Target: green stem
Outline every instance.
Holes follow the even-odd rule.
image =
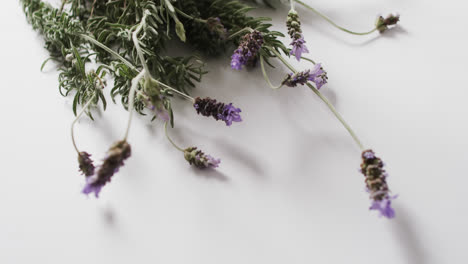
[[[105,45],[98,41],[92,37],[85,34],[80,34],[79,36],[86,40],[103,49],[117,58],[130,68],[135,71],[138,71],[134,65],[124,58],[119,54]]]
[[[136,90],[140,81],[144,76],[145,74],[145,70],[142,70],[132,81],[132,85],[130,90],[129,93],[128,105],[129,117],[126,131],[123,140],[126,141],[128,137],[131,124],[133,116],[134,109],[135,93]]]
[[[317,63],[315,61],[306,57],[301,56],[301,59],[303,59],[310,62],[315,65]]]
[[[248,31],[249,32],[253,32],[253,29],[249,27],[245,27],[247,28],[244,28],[232,34],[228,37],[228,41],[229,40],[243,33],[244,32]]]
[[[282,87],[283,85],[284,84],[277,85],[279,86],[274,86],[271,82],[269,78],[267,73],[266,72],[264,64],[264,60],[263,56],[260,56],[260,59],[261,67],[264,78],[269,85],[272,89],[278,89]]]
[[[184,98],[193,102],[195,102],[195,99],[192,97],[177,90],[163,83],[156,80],[153,81],[155,81],[162,86],[171,91]]]
[[[74,131],[74,127],[77,122],[90,105],[94,99],[95,99],[97,94],[95,93],[88,101],[83,107],[72,123],[71,126],[71,136],[73,145],[78,154],[80,154],[80,152],[78,148],[75,140]]]
[[[329,101],[326,97],[321,94],[317,88],[313,86],[309,81],[307,85],[328,107],[331,111],[342,124],[349,133],[361,150],[365,150],[364,146],[359,139],[356,134],[339,113],[336,109]],[[291,64],[287,62],[285,58],[281,56],[281,54],[272,48],[268,49],[275,54],[277,58],[283,62],[293,73],[297,73],[298,72]]]
[[[338,25],[329,18],[314,8],[305,3],[300,0],[293,0],[296,2],[309,9],[313,12],[318,15],[332,25],[340,30],[341,30],[350,34],[357,35],[367,35],[372,33],[376,31],[377,29],[378,28],[373,28],[373,29],[367,32],[355,32],[347,29]]]
[[[138,35],[141,30],[145,24],[146,22],[146,17],[151,13],[147,10],[146,9],[140,23],[134,32],[133,31],[132,37],[135,47],[136,50],[141,63],[143,66],[145,74],[145,79],[148,83],[150,81],[151,77],[147,64],[140,46],[138,38]]]
[[[199,19],[201,18],[196,18],[185,13],[179,9],[175,8],[175,11],[183,17],[194,20],[194,21],[202,23],[207,23],[207,20]]]
[[[169,137],[167,127],[168,122],[165,122],[164,128],[165,132],[165,134],[170,143],[171,143],[174,147],[182,152],[184,152],[184,149],[183,149],[174,143],[174,141]]]

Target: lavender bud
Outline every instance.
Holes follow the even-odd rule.
[[[78,156],[79,168],[80,171],[87,177],[94,175],[95,171],[95,167],[93,163],[93,161],[90,157],[92,156],[89,153],[85,152],[80,152]]]
[[[131,156],[131,148],[127,141],[118,141],[110,148],[102,164],[99,168],[96,174],[92,177],[88,177],[82,193],[87,194],[94,192],[95,196],[98,197],[101,190],[104,185],[108,182],[110,182],[113,175],[118,172],[119,168],[123,166],[125,160]]]
[[[263,45],[264,41],[262,34],[259,31],[255,30],[254,31],[245,35],[242,39],[238,47],[234,52],[231,58],[231,69],[241,70],[243,66],[248,64],[251,65],[255,64],[257,57],[258,52]]]
[[[193,165],[200,169],[211,168],[217,168],[221,162],[220,159],[216,159],[209,155],[205,155],[201,150],[197,150],[197,147],[190,147],[184,150],[184,156],[187,161],[188,161],[190,165]]]
[[[310,81],[314,82],[317,87],[317,89],[319,89],[325,84],[326,84],[328,79],[326,71],[323,70],[320,63],[317,63],[312,70],[308,70],[296,73],[297,74],[288,74],[284,80],[283,80],[282,84],[291,87],[296,87],[298,84],[303,85]]]
[[[217,101],[208,97],[204,98],[197,97],[193,106],[196,110],[198,114],[209,117],[211,116],[216,120],[221,120],[225,122],[228,127],[234,122],[241,122],[242,120],[240,115],[241,109],[234,107],[232,103],[226,104]]]
[[[292,40],[291,44],[292,48],[290,55],[294,55],[299,62],[303,53],[308,53],[309,51],[305,45],[306,41],[304,39],[301,28],[301,23],[299,19],[299,17],[296,11],[290,10],[292,11],[289,11],[287,20],[286,25],[287,25],[288,33],[290,36]]]
[[[391,196],[386,180],[388,174],[386,172],[384,168],[384,164],[380,158],[376,157],[372,150],[367,150],[362,153],[362,157],[361,172],[365,177],[366,187],[370,195],[372,202],[370,210],[378,210],[380,213],[380,215],[388,218],[392,218],[395,216],[395,212],[391,205],[391,201],[397,197],[395,196]]]
[[[381,33],[385,32],[388,28],[390,26],[395,25],[399,22],[400,18],[399,14],[391,14],[384,18],[382,16],[378,16],[376,21],[375,25],[379,32]]]

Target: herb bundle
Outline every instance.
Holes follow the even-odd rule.
[[[223,103],[211,98],[192,98],[189,93],[207,72],[203,69],[205,64],[199,56],[169,56],[165,48],[173,41],[183,42],[207,56],[214,56],[231,51],[231,68],[236,70],[259,65],[267,84],[275,90],[283,86],[294,87],[305,84],[327,105],[350,134],[361,150],[363,162],[361,168],[372,203],[370,209],[377,210],[385,217],[392,218],[395,214],[390,204],[394,198],[387,185],[384,164],[371,150],[366,149],[357,136],[329,101],[318,90],[328,82],[327,73],[320,63],[304,56],[309,52],[295,5],[299,4],[314,12],[339,29],[351,34],[364,35],[378,31],[382,33],[399,21],[399,15],[391,15],[385,18],[379,17],[373,29],[362,33],[354,32],[339,26],[315,9],[299,0],[291,0],[285,28],[292,42],[288,46],[283,43],[286,37],[283,33],[271,30],[270,18],[249,16],[248,12],[253,8],[244,2],[257,2],[253,0],[243,2],[235,0],[64,0],[58,9],[41,0],[21,0],[26,17],[33,27],[43,35],[46,49],[50,52],[50,58],[43,63],[54,59],[59,65],[59,92],[64,96],[73,96],[73,110],[76,116],[71,125],[72,143],[77,152],[79,168],[86,179],[83,194],[94,193],[97,198],[101,190],[131,155],[131,147],[128,141],[133,112],[144,114],[149,111],[154,119],[159,118],[165,122],[165,134],[172,145],[181,152],[189,164],[201,169],[218,167],[221,161],[192,146],[181,148],[168,135],[168,124],[173,127],[176,123],[171,102],[174,96],[185,98],[199,115],[223,122],[228,126],[242,121],[241,110],[230,103]],[[80,150],[75,142],[74,127],[79,118],[86,114],[92,119],[92,109],[96,107],[106,108],[107,103],[103,91],[109,79],[114,80],[109,97],[115,102],[118,98],[129,113],[128,123],[125,136],[110,147],[101,165],[95,165],[89,153]],[[290,70],[278,86],[272,84],[264,67],[272,60],[278,60]],[[297,71],[289,62],[291,56],[298,61],[305,61],[314,65],[311,70]],[[273,0],[266,0],[265,4],[273,8]],[[97,65],[94,70],[89,70],[90,65]]]

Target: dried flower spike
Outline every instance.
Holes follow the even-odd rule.
[[[244,65],[250,64],[254,64],[256,61],[258,52],[263,45],[264,41],[262,34],[259,31],[255,30],[250,33],[246,34],[242,39],[240,43],[238,48],[234,52],[231,58],[231,69],[241,70]]]
[[[307,53],[309,52],[306,46],[305,45],[306,41],[304,39],[301,28],[301,23],[299,19],[299,17],[296,11],[294,10],[290,10],[288,14],[288,16],[286,24],[287,25],[288,33],[290,36],[292,40],[291,44],[292,48],[290,55],[294,55],[299,62],[301,58],[301,57],[303,53]]]
[[[367,189],[370,194],[370,198],[372,199],[370,210],[378,210],[380,213],[380,215],[390,219],[395,216],[395,212],[391,205],[391,201],[397,197],[395,196],[391,196],[390,191],[387,184],[386,179],[388,175],[384,169],[384,164],[380,158],[376,157],[372,150],[365,150],[362,154],[361,172],[366,178],[365,180]]]
[[[220,18],[218,17],[211,17],[209,18],[208,18],[206,23],[209,31],[210,31],[211,34],[219,36],[222,40],[226,39],[228,32],[227,34],[227,30],[221,22]]]
[[[93,161],[90,157],[92,156],[89,153],[85,152],[80,152],[78,156],[79,168],[82,173],[87,177],[94,175],[95,171],[95,167],[93,163]]]
[[[211,168],[217,168],[221,162],[220,159],[216,159],[209,155],[205,155],[202,151],[197,149],[197,147],[190,147],[184,150],[184,156],[187,161],[188,161],[190,165],[193,165],[200,169]]]
[[[303,85],[307,83],[309,81],[311,81],[315,83],[317,87],[317,89],[319,89],[325,84],[326,84],[328,79],[326,71],[323,70],[320,63],[317,63],[312,70],[308,70],[296,73],[297,74],[291,74],[287,75],[282,84],[290,87],[294,87],[298,85],[298,84]]]
[[[101,190],[104,185],[108,182],[110,182],[113,175],[118,172],[119,168],[123,166],[125,160],[131,156],[131,148],[127,141],[118,141],[110,148],[103,163],[99,168],[97,172],[94,176],[87,178],[85,186],[82,193],[87,194],[94,192],[95,196],[98,197]]]
[[[381,33],[382,33],[389,29],[388,28],[389,26],[396,25],[399,21],[400,17],[399,14],[391,14],[384,18],[382,16],[378,16],[375,24],[378,31]]]
[[[193,105],[196,110],[198,114],[205,116],[210,117],[210,116],[217,120],[221,120],[225,122],[228,127],[234,122],[241,122],[242,120],[240,115],[241,109],[234,107],[232,103],[226,104],[217,101],[208,97],[204,98],[197,97]]]

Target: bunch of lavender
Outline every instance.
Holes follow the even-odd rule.
[[[83,192],[98,195],[103,187],[124,164],[131,154],[128,138],[134,110],[143,115],[148,112],[165,122],[165,134],[172,145],[181,152],[188,163],[198,168],[216,168],[221,162],[195,147],[181,148],[168,135],[168,124],[174,126],[174,116],[171,103],[175,95],[181,97],[192,104],[198,114],[225,122],[227,126],[241,121],[241,110],[231,104],[222,103],[210,98],[195,98],[189,95],[190,91],[206,72],[201,58],[194,56],[168,56],[165,48],[171,41],[178,41],[190,46],[198,52],[213,56],[232,50],[231,57],[231,67],[237,71],[245,67],[255,67],[259,61],[265,80],[274,89],[284,86],[294,87],[306,85],[328,106],[363,151],[367,153],[358,137],[333,106],[318,90],[328,82],[327,74],[322,65],[303,55],[309,52],[301,28],[300,17],[293,4],[297,3],[315,12],[336,27],[351,34],[364,35],[376,31],[383,32],[398,22],[399,17],[393,16],[378,19],[374,29],[363,33],[352,32],[339,26],[313,8],[298,0],[291,0],[286,25],[290,40],[290,48],[283,44],[285,35],[280,32],[271,30],[270,18],[249,16],[247,12],[253,9],[239,0],[122,0],[107,1],[83,0],[64,0],[61,8],[55,8],[40,0],[21,0],[26,15],[33,27],[43,35],[52,59],[60,65],[59,87],[63,96],[74,95],[73,109],[77,117],[72,123],[72,141],[78,154],[79,167],[86,179]],[[113,102],[119,97],[122,104],[129,112],[128,125],[123,138],[110,148],[101,165],[95,166],[90,154],[77,148],[73,127],[85,112],[92,119],[92,109],[100,104],[105,110],[106,102],[103,92],[108,76],[114,81],[110,92]],[[362,171],[366,177],[366,184],[373,200],[372,209],[376,209],[389,218],[394,216],[389,203],[393,198],[389,193],[383,170],[377,175],[374,168],[377,158],[367,158]],[[277,59],[291,71],[285,74],[284,81],[278,86],[273,86],[265,69],[265,64],[271,65],[270,61]],[[287,60],[293,55],[297,60],[314,63],[314,68],[298,72]],[[99,65],[95,71],[86,69],[93,61]],[[263,1],[271,7],[273,1]],[[382,185],[373,184],[378,179]],[[81,112],[76,111],[81,104]]]

